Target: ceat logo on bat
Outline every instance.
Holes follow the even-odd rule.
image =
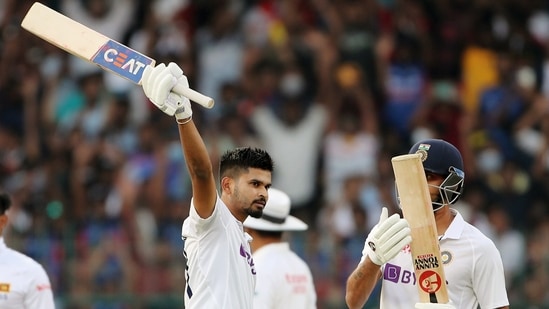
[[[136,83],[140,82],[143,72],[145,67],[153,62],[152,59],[131,49],[130,48],[110,39],[106,44],[101,47],[91,60],[94,63],[100,66]]]

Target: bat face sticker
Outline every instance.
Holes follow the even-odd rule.
[[[142,75],[145,67],[153,63],[152,59],[129,48],[113,40],[109,40],[106,44],[101,47],[90,61],[96,64],[107,70],[109,70],[137,84],[141,81]]]

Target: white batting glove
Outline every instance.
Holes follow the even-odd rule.
[[[373,263],[381,266],[391,259],[395,257],[402,248],[411,242],[411,231],[408,222],[397,214],[394,214],[388,218],[388,211],[386,207],[383,207],[379,222],[373,228],[366,239],[364,248],[362,252],[363,256],[367,255]]]
[[[163,62],[153,67],[148,65],[144,70],[141,83],[145,94],[151,101],[156,106],[165,113],[176,118],[179,123],[185,123],[191,120],[192,116],[192,111],[189,99],[171,91],[177,85],[189,88],[187,77],[183,73],[182,69],[176,63],[170,63],[166,66]]]
[[[457,308],[450,303],[446,304],[434,303],[416,303],[415,306],[416,309],[455,309]]]

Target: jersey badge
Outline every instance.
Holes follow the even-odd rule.
[[[444,265],[445,265],[449,264],[452,260],[453,258],[452,254],[448,251],[447,252],[446,250],[441,252],[441,259]]]
[[[10,284],[8,283],[0,283],[0,293],[6,293],[10,292]]]

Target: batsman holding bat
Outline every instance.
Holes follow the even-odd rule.
[[[189,99],[171,91],[177,84],[178,89],[190,87],[182,70],[174,63],[146,67],[143,75],[142,84],[146,96],[163,112],[174,117],[177,122],[183,151],[192,184],[193,196],[189,215],[182,225],[182,237],[184,241],[184,255],[186,259],[186,285],[184,293],[185,308],[231,308],[252,309],[256,277],[256,273],[249,243],[251,237],[244,232],[243,223],[248,216],[260,218],[267,201],[273,167],[273,163],[269,154],[261,149],[241,148],[225,153],[220,159],[220,197],[218,194],[211,162],[205,145],[192,120],[192,111]]]
[[[361,261],[347,280],[346,303],[351,308],[363,308],[378,280],[382,279],[380,308],[396,309],[400,308],[437,309],[475,309],[479,307],[483,309],[508,308],[509,304],[506,292],[503,267],[501,257],[493,242],[465,220],[455,209],[450,208],[460,197],[464,184],[463,161],[461,155],[457,148],[445,141],[437,139],[427,139],[419,142],[412,146],[409,153],[420,153],[428,184],[439,238],[440,248],[450,303],[446,304],[436,303],[420,303],[417,286],[419,280],[415,276],[409,243],[412,241],[408,222],[397,214],[388,217],[387,208],[383,209],[379,222],[372,230],[366,240]]]

